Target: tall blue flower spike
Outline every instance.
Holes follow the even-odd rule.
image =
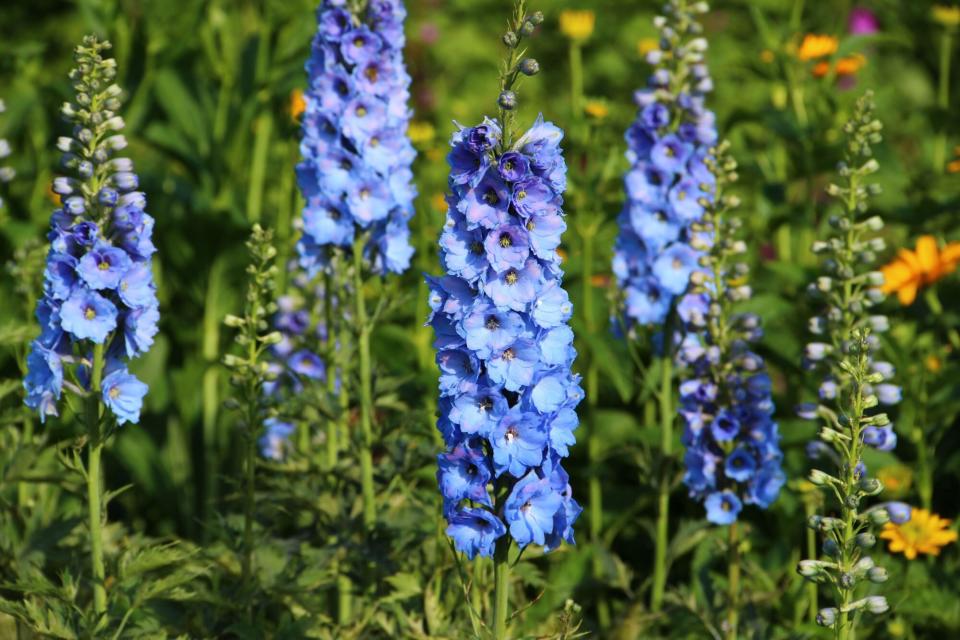
[[[119,115],[121,88],[114,84],[116,61],[101,55],[111,45],[88,36],[76,52],[77,67],[69,74],[76,92],[75,102],[63,104],[62,113],[73,126],[71,135],[57,140],[66,174],[55,179],[53,187],[62,203],[52,216],[43,294],[35,311],[42,331],[28,353],[28,371],[24,383],[27,394],[26,404],[39,412],[41,419],[58,413],[57,403],[64,389],[85,395],[91,392],[91,368],[94,352],[104,352],[101,391],[103,402],[119,423],[138,422],[147,386],[127,371],[127,361],[148,351],[158,330],[159,308],[152,272],[154,218],[145,212],[146,202],[130,159],[117,155],[128,144],[121,132],[125,123]]]
[[[771,384],[763,359],[750,348],[761,336],[760,319],[754,314],[736,312],[735,306],[750,299],[751,291],[745,280],[749,270],[738,258],[747,250],[744,242],[735,238],[741,222],[732,211],[738,199],[723,192],[736,178],[736,165],[723,143],[715,150],[716,156],[708,156],[707,164],[715,174],[716,192],[706,199],[702,221],[693,225],[691,243],[702,256],[691,278],[691,289],[676,306],[683,326],[678,358],[686,374],[680,386],[681,413],[685,426],[683,441],[686,448],[684,481],[694,499],[705,504],[708,521],[725,526],[735,522],[744,504],[753,504],[765,509],[773,503],[785,481],[778,432],[771,395]]]
[[[448,209],[439,244],[445,276],[429,279],[431,315],[428,322],[435,329],[440,392],[438,426],[447,448],[438,458],[438,478],[449,535],[457,549],[470,557],[493,557],[498,581],[494,632],[503,635],[506,622],[506,564],[511,540],[521,549],[533,543],[550,552],[563,542],[574,543],[573,525],[582,510],[573,497],[569,479],[561,464],[574,442],[578,419],[575,409],[584,396],[579,377],[570,370],[576,355],[568,322],[574,309],[562,285],[563,271],[558,248],[566,225],[562,209],[567,169],[561,150],[562,130],[539,116],[531,128],[518,137],[515,133],[516,83],[521,75],[535,75],[540,68],[535,59],[520,59],[519,43],[544,21],[542,12],[527,13],[523,0],[517,1],[510,27],[502,39],[509,52],[501,70],[498,119],[457,130],[451,139]]]
[[[697,265],[698,252],[690,246],[691,226],[703,217],[704,202],[713,190],[714,178],[705,163],[709,148],[717,142],[715,116],[705,105],[705,96],[714,88],[703,58],[708,46],[696,17],[708,10],[707,3],[670,0],[654,22],[660,32],[659,47],[647,54],[647,61],[655,67],[646,87],[635,92],[635,100],[639,108],[636,120],[626,133],[627,157],[631,167],[624,179],[626,202],[618,220],[619,230],[614,252],[613,269],[621,295],[620,307],[614,320],[628,330],[637,325],[659,325],[664,323],[675,299],[686,291],[690,277]]]
[[[310,83],[304,95],[306,106],[302,119],[301,161],[297,168],[298,181],[306,202],[302,218],[302,237],[298,244],[301,266],[311,275],[328,265],[333,247],[351,248],[357,233],[369,233],[364,252],[375,273],[400,273],[408,269],[413,252],[408,225],[416,194],[411,167],[416,153],[406,134],[411,112],[408,106],[410,78],[403,62],[405,8],[401,0],[369,0],[361,12],[353,14],[342,0],[323,0],[317,12],[318,27],[312,45],[311,56],[306,65]]]
[[[488,119],[478,126],[460,129],[452,138],[449,208],[439,245],[445,276],[429,279],[431,315],[429,321],[435,330],[441,395],[438,425],[448,449],[439,456],[438,478],[444,501],[444,510],[456,548],[470,556],[492,556],[496,540],[508,532],[520,547],[535,543],[552,551],[563,540],[573,543],[573,524],[580,512],[561,464],[573,442],[578,420],[575,410],[583,395],[578,376],[570,372],[575,353],[569,325],[573,307],[562,285],[563,273],[558,248],[565,226],[562,204],[566,169],[560,147],[562,130],[541,118],[510,147],[503,148],[500,122]]]

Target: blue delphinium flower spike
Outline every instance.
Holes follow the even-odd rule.
[[[615,246],[613,269],[622,296],[617,319],[628,329],[635,325],[658,325],[664,322],[676,297],[685,293],[699,254],[691,248],[691,226],[702,218],[705,203],[711,196],[714,180],[705,163],[708,149],[717,142],[714,113],[705,107],[705,97],[713,88],[704,60],[707,43],[700,35],[702,29],[696,17],[707,10],[706,3],[670,0],[665,7],[666,16],[656,17],[655,23],[660,32],[659,47],[648,54],[647,61],[655,67],[647,86],[634,94],[639,109],[636,120],[626,133],[628,146],[627,157],[631,167],[624,179],[626,203],[619,217],[619,234]]]
[[[737,199],[723,192],[736,177],[736,165],[723,142],[706,161],[715,175],[715,193],[703,211],[702,220],[691,227],[693,247],[703,255],[691,278],[691,289],[676,306],[683,326],[677,358],[684,367],[685,379],[680,385],[681,413],[685,426],[683,441],[686,447],[684,481],[694,499],[705,502],[708,520],[721,526],[734,523],[744,505],[771,506],[784,483],[778,427],[772,416],[771,384],[763,359],[750,348],[762,334],[757,315],[737,312],[734,307],[750,298],[750,289],[745,280],[749,267],[737,259],[746,249],[744,242],[735,237],[741,222],[732,211]]]
[[[63,205],[53,213],[43,295],[35,311],[42,333],[31,345],[25,382],[27,405],[39,411],[42,420],[49,415],[57,415],[57,403],[65,387],[83,394],[89,392],[91,356],[96,346],[104,351],[102,390],[103,402],[119,423],[137,423],[147,387],[127,371],[125,362],[144,353],[153,343],[159,317],[151,257],[156,250],[151,240],[154,220],[145,210],[146,204],[130,159],[118,155],[128,144],[121,132],[125,125],[119,114],[121,89],[115,83],[115,60],[101,56],[111,46],[88,36],[77,50],[77,67],[70,76],[77,91],[75,102],[63,105],[63,115],[73,125],[72,134],[57,141],[67,175],[56,179],[53,188]],[[66,368],[75,368],[75,375],[64,376]]]
[[[438,480],[444,500],[444,510],[456,548],[469,556],[492,556],[497,539],[508,533],[521,548],[532,543],[551,551],[564,540],[573,543],[573,524],[580,512],[560,462],[568,453],[578,421],[574,410],[584,394],[571,368],[575,353],[569,322],[573,309],[562,283],[563,272],[557,248],[566,226],[561,206],[566,173],[560,145],[562,130],[541,118],[512,144],[505,141],[500,121],[488,119],[476,127],[463,127],[453,135],[449,157],[451,198],[439,245],[446,276],[429,278],[431,315],[429,322],[435,328],[441,395],[438,425],[448,448],[439,458]]]
[[[416,194],[411,168],[415,153],[406,133],[411,113],[408,104],[410,80],[403,59],[405,9],[402,0],[370,0],[358,14],[352,14],[346,3],[335,0],[323,0],[317,12],[318,25],[307,66],[309,85],[304,95],[306,106],[302,119],[301,163],[297,167],[298,182],[306,201],[302,219],[302,237],[298,245],[301,266],[312,275],[328,264],[332,247],[350,248],[357,233],[370,233],[365,252],[375,273],[401,273],[408,268],[413,251],[408,226]]]

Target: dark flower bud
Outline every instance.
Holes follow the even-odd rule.
[[[544,19],[544,15],[542,11],[537,11],[528,17],[528,20],[535,25],[543,24]]]
[[[832,627],[836,621],[838,610],[835,608],[824,608],[819,611],[816,617],[817,624],[824,627]]]
[[[876,584],[885,582],[888,578],[888,571],[883,567],[875,566],[868,570],[867,575],[868,580]]]
[[[855,544],[862,549],[868,549],[873,547],[876,543],[876,536],[869,532],[864,532],[859,534],[855,538]]]
[[[535,29],[536,25],[528,18],[521,27],[520,31],[521,35],[526,36],[532,35]]]
[[[515,109],[517,105],[517,101],[516,94],[512,91],[508,90],[501,93],[498,99],[498,105],[503,109],[509,111]]]
[[[526,76],[532,76],[537,74],[540,70],[540,66],[536,59],[530,58],[526,58],[519,63],[518,67],[520,72]]]
[[[503,35],[502,40],[505,46],[512,49],[516,47],[519,41],[516,32],[510,31]]]

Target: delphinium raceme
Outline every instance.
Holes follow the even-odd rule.
[[[75,52],[76,67],[69,74],[76,97],[62,106],[62,114],[73,127],[70,137],[58,138],[64,175],[55,179],[53,189],[62,202],[52,217],[43,295],[35,312],[42,332],[31,345],[25,382],[27,405],[37,410],[41,419],[58,414],[58,402],[66,390],[67,399],[86,425],[88,457],[85,474],[87,479],[94,611],[102,619],[107,610],[101,529],[105,515],[102,505],[101,453],[105,443],[119,425],[138,422],[147,386],[128,371],[127,361],[144,353],[153,343],[159,315],[151,262],[155,248],[151,240],[154,221],[145,211],[146,202],[130,159],[116,155],[127,146],[119,112],[121,89],[115,83],[116,61],[103,56],[111,44],[88,35]],[[73,396],[82,399],[82,408],[73,404]]]
[[[269,348],[281,342],[282,334],[271,327],[270,318],[278,310],[274,297],[275,280],[277,269],[274,263],[277,252],[273,244],[273,233],[255,224],[247,245],[252,260],[247,268],[248,280],[243,316],[227,315],[225,325],[238,330],[235,339],[237,353],[224,356],[224,365],[231,370],[230,381],[237,393],[225,403],[240,414],[239,434],[242,438],[243,464],[243,479],[241,492],[243,499],[243,530],[241,542],[241,584],[248,599],[245,604],[247,619],[252,618],[251,582],[253,566],[256,474],[258,440],[271,434],[272,398],[263,388],[275,382],[277,374],[272,370],[267,356]]]
[[[359,450],[364,523],[369,527],[377,521],[371,448],[374,435],[370,336],[385,297],[380,295],[376,311],[366,309],[365,276],[400,273],[407,269],[413,252],[408,226],[416,193],[410,166],[416,154],[405,132],[412,112],[407,106],[410,80],[403,61],[405,9],[402,0],[323,0],[317,12],[318,26],[307,67],[309,83],[302,123],[301,163],[297,167],[298,181],[306,202],[302,220],[302,237],[298,244],[301,265],[311,277],[335,262],[343,269],[353,268],[352,296],[353,318],[359,370],[360,440]]]
[[[767,508],[776,499],[785,480],[778,427],[772,416],[771,382],[762,357],[750,349],[761,336],[760,319],[755,314],[739,312],[736,307],[750,298],[751,290],[746,280],[750,268],[741,260],[747,246],[737,235],[742,222],[733,211],[739,200],[726,192],[737,179],[736,162],[729,155],[726,141],[713,151],[707,162],[715,174],[715,191],[707,203],[701,221],[693,225],[692,244],[702,254],[689,291],[677,304],[683,335],[678,357],[685,377],[680,386],[680,413],[684,422],[683,442],[686,447],[684,481],[694,499],[705,504],[707,521],[729,527],[727,612],[725,631],[727,638],[736,638],[738,625],[740,561],[737,519],[745,503]]]
[[[615,328],[634,340],[640,326],[662,330],[662,335],[672,335],[674,301],[687,291],[691,275],[696,267],[701,252],[691,246],[692,226],[702,219],[705,203],[711,196],[714,179],[705,162],[710,148],[717,140],[714,114],[705,106],[706,95],[713,89],[704,56],[707,46],[698,17],[709,9],[705,2],[670,0],[654,22],[660,33],[658,47],[647,54],[647,62],[655,67],[646,87],[634,93],[639,113],[626,135],[630,168],[624,179],[626,203],[620,217],[612,269],[618,281],[619,296],[614,311]],[[670,340],[661,340],[658,349],[660,435],[663,472],[658,479],[658,513],[655,534],[655,556],[651,592],[651,610],[660,611],[666,586],[670,486],[672,481],[674,401],[673,353]]]
[[[445,276],[429,279],[431,316],[440,375],[439,428],[447,448],[438,458],[438,475],[448,536],[468,558],[493,556],[495,580],[493,636],[506,638],[509,563],[517,558],[510,550],[536,544],[548,551],[573,540],[573,523],[581,512],[560,462],[568,455],[578,421],[575,409],[584,394],[570,367],[575,356],[569,320],[573,309],[562,283],[563,270],[557,249],[566,226],[561,206],[567,173],[560,146],[562,131],[541,117],[520,136],[514,130],[518,80],[539,70],[537,62],[523,56],[520,45],[544,19],[539,12],[528,14],[523,0],[518,1],[504,40],[508,52],[500,74],[499,117],[455,132],[451,140],[448,210],[439,245]]]
[[[858,99],[852,119],[845,126],[847,147],[844,161],[839,166],[840,184],[831,184],[827,191],[841,203],[840,211],[829,218],[830,235],[815,244],[814,251],[824,257],[825,272],[810,289],[824,305],[821,314],[811,319],[810,328],[817,340],[806,346],[805,365],[825,374],[820,389],[820,403],[801,406],[801,416],[823,421],[818,441],[810,447],[822,461],[835,461],[835,468],[812,470],[810,481],[838,499],[836,515],[813,515],[807,525],[823,535],[822,559],[807,559],[799,563],[798,572],[808,580],[829,585],[834,594],[835,603],[818,611],[817,623],[834,629],[837,640],[852,638],[861,609],[878,614],[889,609],[885,597],[874,595],[856,598],[859,585],[865,581],[883,583],[888,574],[867,555],[876,542],[875,527],[887,521],[894,513],[883,505],[865,507],[864,500],[882,492],[882,483],[869,476],[861,455],[866,445],[889,451],[897,441],[887,414],[877,411],[877,406],[897,403],[901,391],[889,382],[894,370],[890,364],[873,359],[879,343],[876,335],[888,327],[886,318],[869,312],[881,299],[882,274],[872,270],[877,252],[883,249],[882,241],[872,235],[884,226],[879,216],[867,216],[870,196],[880,188],[869,181],[879,164],[872,156],[872,147],[881,141],[881,123],[875,118],[872,93]]]
[[[13,168],[9,166],[0,166],[0,185],[10,182],[15,177],[15,172]],[[9,143],[6,139],[0,137],[0,162],[4,161],[9,157],[11,150]],[[5,109],[5,102],[0,98],[0,114],[4,113]],[[0,211],[4,206],[4,200],[0,196]]]

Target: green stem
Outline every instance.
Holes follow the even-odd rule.
[[[583,75],[582,52],[580,41],[571,40],[569,49],[571,84],[571,107],[574,118],[579,117],[582,112],[583,90]]]
[[[509,550],[509,542],[498,544],[494,557],[494,572],[495,582],[494,603],[493,640],[507,640],[507,627],[510,585],[509,580],[509,564],[508,560]]]
[[[253,157],[250,172],[247,202],[248,221],[252,223],[260,221],[263,202],[263,193],[270,140],[272,136],[273,120],[269,113],[263,113],[257,119],[255,125],[256,131],[253,150]]]
[[[599,457],[600,443],[597,433],[597,421],[596,412],[598,404],[599,374],[596,359],[593,353],[588,353],[588,360],[586,380],[587,412],[587,450],[590,472],[588,481],[589,509],[588,519],[590,539],[594,547],[592,558],[593,577],[599,582],[603,575],[603,559],[599,552],[599,547],[602,542],[602,485],[599,473]],[[593,335],[596,331],[594,308],[594,294],[592,286],[595,228],[580,228],[583,252],[582,283],[584,326],[588,334]],[[602,629],[609,625],[610,617],[609,606],[602,592],[598,596],[597,606],[598,621]]]
[[[919,391],[917,395],[917,402],[920,407],[920,414],[914,422],[912,437],[917,449],[917,459],[918,491],[922,507],[927,510],[932,509],[933,472],[930,466],[930,458],[934,456],[934,445],[928,442],[927,435],[927,407],[929,396],[926,381],[926,373],[925,364],[921,364]]]
[[[948,29],[943,32],[941,40],[939,68],[938,99],[938,106],[945,116],[949,108],[952,41],[952,31]],[[943,173],[945,169],[946,157],[946,133],[942,131],[936,137],[933,156],[934,170],[938,173]]]
[[[102,528],[103,524],[101,462],[104,440],[101,428],[101,381],[104,362],[104,345],[97,345],[94,350],[90,394],[86,401],[86,424],[89,438],[88,451],[87,478],[88,505],[94,608],[97,617],[102,620],[107,614],[107,597],[105,587],[105,572],[103,554]]]
[[[23,412],[24,418],[22,436],[22,444],[29,447],[33,444],[34,428],[33,414],[25,406]],[[30,498],[30,487],[28,483],[24,482],[18,483],[17,498],[17,503],[20,514],[26,514]]]
[[[376,522],[376,513],[372,459],[373,417],[372,382],[370,344],[371,327],[368,319],[363,288],[363,250],[366,238],[361,234],[353,244],[354,271],[354,290],[356,306],[356,317],[358,332],[358,350],[359,354],[361,443],[359,455],[361,466],[361,479],[363,506],[363,518],[365,526],[372,528]]]
[[[651,610],[657,612],[661,611],[667,578],[666,558],[669,541],[669,507],[671,478],[670,472],[673,444],[673,413],[672,402],[673,384],[672,361],[668,351],[661,359],[660,419],[661,423],[661,449],[662,469],[658,490],[658,513],[656,527],[654,570],[651,598]]]
[[[818,585],[813,582],[808,582],[806,586],[808,597],[808,615],[810,620],[815,619],[819,610],[818,599]],[[812,528],[806,526],[806,558],[817,558],[817,538],[816,531]],[[804,500],[805,513],[807,520],[816,513],[815,497],[811,492]]]
[[[736,640],[738,633],[739,618],[741,561],[740,556],[738,524],[735,522],[729,526],[728,549],[728,593],[727,602],[726,635],[727,640]]]

